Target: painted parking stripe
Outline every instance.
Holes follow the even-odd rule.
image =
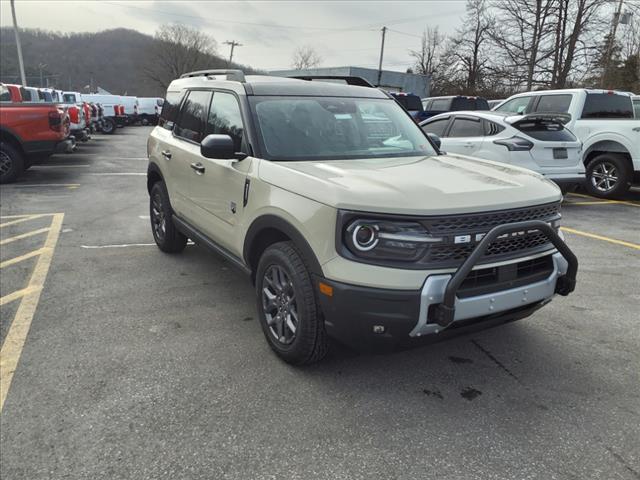
[[[64,214],[60,213],[53,216],[47,237],[29,282],[26,289],[31,289],[24,294],[6,336],[0,352],[0,412],[1,412],[24,346],[40,297],[52,259],[62,225]]]
[[[0,241],[0,245],[4,245],[33,236],[46,232],[50,230],[50,228],[43,228],[28,232],[5,239]]]
[[[571,192],[566,195],[589,199],[595,202],[593,204],[607,204],[605,203],[614,204],[619,204],[632,206],[636,207],[640,207],[640,204],[631,201],[613,200],[603,200],[605,199],[600,200],[596,197],[588,195]],[[569,202],[569,204],[578,204],[573,202]]]
[[[139,247],[144,247],[157,246],[157,243],[133,243],[129,244],[119,244],[97,245],[80,245],[81,248],[86,249],[103,249],[116,248]],[[187,243],[187,245],[195,245],[190,239]]]
[[[84,168],[92,166],[88,164],[49,164],[47,165],[35,165],[31,168],[34,169],[39,169],[46,168],[44,169],[55,168]]]
[[[0,269],[19,263],[23,261],[40,255],[44,251],[41,249],[37,249],[20,256],[4,261],[0,262]]]
[[[625,241],[611,238],[587,232],[582,231],[567,227],[561,227],[562,231],[573,234],[599,240],[604,241],[615,244],[624,246],[635,249],[640,250],[640,244]]]
[[[10,186],[13,188],[26,188],[49,187],[65,187],[71,189],[78,188],[81,184],[73,183],[75,184],[67,183],[61,183],[59,184],[14,184]]]
[[[0,297],[0,306],[7,304],[23,297],[34,292],[40,287],[30,286],[19,290],[18,290],[4,296]]]
[[[145,176],[148,174],[145,172],[125,172],[103,173],[98,173],[93,172],[87,174],[89,175],[102,176]]]
[[[41,218],[48,215],[43,214],[40,214],[36,215],[30,215],[30,216],[18,219],[12,220],[8,222],[2,223],[0,224],[0,228],[6,227],[8,226],[17,224],[36,219]]]

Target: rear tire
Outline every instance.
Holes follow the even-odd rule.
[[[102,127],[102,133],[106,134],[110,134],[109,135],[114,133],[116,129],[116,126],[114,121],[108,118],[105,118]]]
[[[25,170],[25,163],[23,154],[16,147],[9,143],[5,142],[0,142],[0,184],[10,183],[15,181]]]
[[[607,199],[616,198],[625,194],[630,188],[633,176],[633,171],[628,160],[621,155],[609,153],[605,153],[597,156],[588,163],[586,170],[586,177],[585,188],[591,195]]]
[[[153,186],[150,193],[150,216],[152,232],[157,245],[164,253],[178,253],[183,251],[187,242],[187,237],[177,230],[172,219],[173,211],[171,207],[166,187],[163,181],[158,181]]]
[[[291,242],[278,242],[267,248],[260,259],[256,274],[256,290],[258,315],[265,336],[270,347],[285,362],[296,365],[312,364],[322,359],[328,351],[328,341],[323,318],[314,293],[313,282],[300,254]]]

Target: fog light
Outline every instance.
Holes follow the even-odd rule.
[[[385,331],[385,326],[381,325],[374,325],[373,328],[373,333],[376,334],[383,334]]]

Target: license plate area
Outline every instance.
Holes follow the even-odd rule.
[[[553,158],[556,159],[567,159],[568,157],[568,153],[566,148],[553,148]]]

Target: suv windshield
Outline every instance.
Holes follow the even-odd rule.
[[[386,99],[325,97],[249,97],[260,132],[259,138],[265,158],[269,160],[331,160],[436,155],[435,151],[422,131],[395,101]]]

